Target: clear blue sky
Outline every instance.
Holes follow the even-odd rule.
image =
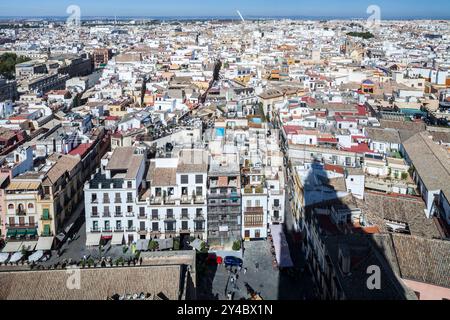
[[[82,16],[215,16],[235,16],[238,9],[244,16],[329,16],[352,17],[366,17],[370,15],[366,13],[367,7],[372,4],[378,5],[381,9],[382,18],[413,18],[417,17],[430,18],[450,18],[450,0],[419,1],[414,0],[307,0],[190,0],[60,0],[0,0],[0,16],[66,16],[66,9],[70,4],[80,5]]]

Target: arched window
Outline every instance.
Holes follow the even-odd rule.
[[[14,204],[9,204],[8,207],[8,209],[14,209]]]
[[[34,209],[34,205],[31,203],[28,204],[28,209]]]

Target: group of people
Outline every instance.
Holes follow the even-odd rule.
[[[235,291],[239,290],[238,286],[237,285],[237,280],[238,282],[240,272],[242,271],[244,275],[247,273],[247,268],[242,268],[240,265],[236,268],[230,267],[230,269],[228,269],[229,275],[228,283],[227,283],[226,291],[227,299],[229,300],[233,300]],[[234,288],[231,290],[227,290],[228,289],[228,285],[230,282],[233,287]]]

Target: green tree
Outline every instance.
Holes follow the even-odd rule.
[[[365,39],[369,39],[374,38],[374,35],[370,32],[350,32],[346,35],[353,37],[357,37]]]
[[[241,242],[238,240],[237,240],[233,242],[232,250],[237,251],[239,251],[241,248]]]
[[[32,60],[28,58],[21,56],[17,56],[16,54],[12,53],[6,53],[0,56],[0,75],[8,79],[13,79],[15,74],[15,66],[20,63],[26,62]]]
[[[157,241],[153,241],[153,240],[149,242],[148,249],[152,251],[160,249],[159,248],[159,243]]]
[[[173,241],[173,249],[176,250],[180,250],[180,240],[175,238]]]

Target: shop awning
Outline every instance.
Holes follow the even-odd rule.
[[[174,244],[173,239],[174,238],[171,238],[167,239],[157,239],[153,241],[157,241],[159,246],[158,247],[159,250],[163,250],[172,249]]]
[[[35,250],[51,250],[53,242],[54,237],[39,237]]]
[[[37,244],[37,241],[26,241],[22,243],[21,249],[23,248],[27,251],[34,251],[35,248]]]
[[[17,253],[14,253],[11,257],[9,261],[11,263],[15,263],[21,260],[23,256],[24,255],[20,252],[15,252]]]
[[[5,246],[2,251],[2,252],[9,253],[16,252],[20,250],[22,245],[22,242],[20,241],[18,242],[11,241],[7,242]]]
[[[8,229],[7,232],[7,237],[15,237],[17,230],[15,229]]]
[[[136,243],[136,249],[140,251],[147,251],[148,249],[149,241],[151,240],[147,239],[138,239]]]
[[[25,236],[27,232],[27,229],[17,229],[16,236]]]
[[[101,238],[101,234],[99,233],[88,233],[86,237],[86,246],[99,246]]]
[[[277,262],[279,267],[286,268],[293,267],[294,265],[291,258],[288,244],[284,233],[281,225],[272,225],[270,228],[273,241],[273,244],[275,248],[275,253]]]
[[[36,262],[38,261],[43,257],[44,253],[42,250],[39,250],[37,251],[28,257],[28,261],[31,262]]]
[[[0,263],[3,263],[8,260],[8,259],[10,255],[11,254],[4,252],[6,253],[0,253]]]
[[[26,235],[29,236],[36,236],[37,234],[37,229],[33,228],[34,229],[27,229],[26,231]]]
[[[111,244],[112,245],[121,245],[123,241],[123,234],[121,233],[114,233],[112,237]]]

